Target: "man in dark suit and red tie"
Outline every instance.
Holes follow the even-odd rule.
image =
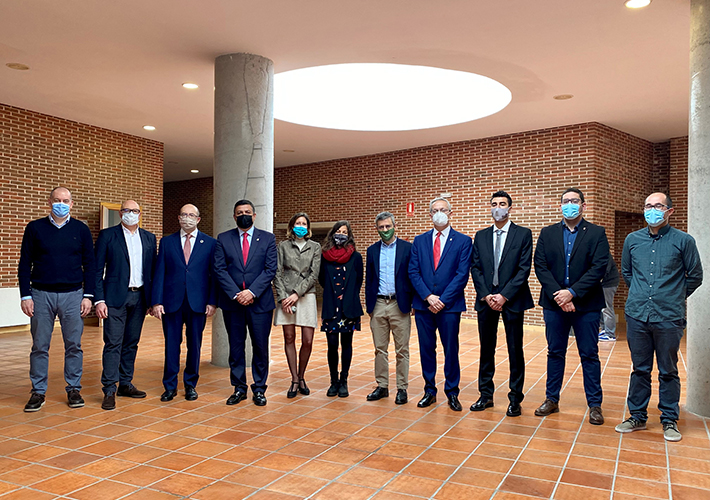
[[[234,208],[234,217],[238,227],[218,235],[214,261],[214,270],[221,287],[217,304],[222,308],[230,346],[230,380],[235,389],[225,404],[234,406],[247,397],[245,342],[248,328],[253,348],[252,369],[253,382],[251,386],[254,403],[259,407],[267,404],[266,393],[269,362],[269,338],[275,301],[271,284],[277,270],[277,250],[274,234],[258,229],[253,225],[256,215],[253,203],[248,200],[238,200]]]
[[[133,200],[127,200],[120,206],[121,224],[100,231],[95,247],[96,281],[95,302],[97,316],[103,320],[104,346],[102,360],[103,364],[102,381],[104,396],[101,407],[105,410],[115,410],[115,396],[146,398],[146,393],[136,388],[132,383],[135,361],[143,324],[148,309],[151,305],[152,280],[157,248],[155,235],[139,227],[142,214],[140,206]]]
[[[491,196],[490,205],[494,224],[476,233],[473,244],[471,273],[476,291],[476,308],[480,347],[480,357],[478,383],[480,398],[470,407],[470,411],[482,411],[493,406],[495,362],[495,354],[499,319],[502,315],[506,336],[510,370],[507,415],[512,417],[521,416],[521,403],[524,398],[523,390],[525,371],[525,364],[523,348],[523,331],[524,311],[535,306],[528,283],[532,259],[532,230],[514,224],[509,218],[513,203],[512,198],[504,191],[498,191]]]
[[[437,368],[436,351],[436,333],[438,329],[445,356],[444,372],[445,376],[445,390],[450,408],[455,411],[463,410],[458,398],[460,375],[459,352],[459,329],[461,312],[466,310],[464,289],[468,281],[471,262],[472,241],[470,237],[453,230],[450,225],[451,205],[447,199],[440,197],[431,201],[429,213],[435,228],[416,237],[412,247],[409,267],[410,279],[414,290],[413,305],[420,346],[420,353],[423,376],[425,383],[425,393],[417,407],[427,407],[436,402],[436,389],[435,377]]]
[[[198,230],[197,226],[201,219],[199,210],[191,203],[181,208],[178,218],[181,230],[161,240],[153,283],[153,315],[162,321],[165,340],[165,358],[163,380],[165,391],[161,396],[161,401],[170,401],[176,396],[184,324],[187,349],[187,355],[183,378],[186,400],[193,401],[199,397],[196,388],[198,380],[203,331],[206,324],[206,319],[215,313],[217,301],[217,283],[212,270],[216,240]]]

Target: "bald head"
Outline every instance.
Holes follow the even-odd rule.
[[[672,202],[669,196],[664,193],[660,192],[656,192],[648,196],[645,202],[645,205],[655,205],[659,203],[663,204],[667,208],[672,208]]]
[[[127,228],[133,232],[136,230],[139,224],[141,216],[141,211],[140,206],[135,200],[126,200],[121,205],[120,211],[122,218],[122,224]]]

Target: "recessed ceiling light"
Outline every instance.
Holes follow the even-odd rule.
[[[559,94],[561,95],[557,95],[553,96],[553,99],[558,100],[568,100],[573,98],[574,96],[571,94]]]
[[[286,149],[282,150],[283,152],[290,153],[294,153],[295,151],[296,150],[289,149]]]
[[[277,74],[274,81],[274,116],[282,120],[303,125],[333,129],[367,131],[400,131],[432,128],[467,122],[497,113],[508,105],[513,97],[510,90],[495,80],[478,74],[431,67],[395,64],[339,64],[306,68]]]
[[[6,66],[11,69],[18,70],[22,70],[22,71],[31,69],[30,68],[30,67],[24,64],[18,63],[7,63]]]
[[[199,170],[197,169],[191,169],[190,172],[193,173],[199,173]]]
[[[142,128],[148,131],[154,131],[156,129],[155,126],[150,125],[146,125]]]
[[[182,86],[187,89],[197,89],[199,86],[197,84],[193,83],[185,82],[187,83],[183,83]]]
[[[642,8],[648,6],[651,2],[651,0],[627,0],[624,5],[628,8],[635,9]]]

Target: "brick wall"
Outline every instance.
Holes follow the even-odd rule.
[[[670,181],[669,192],[675,209],[671,219],[672,225],[681,230],[687,231],[688,223],[688,136],[671,139],[669,151],[670,159]]]
[[[163,144],[158,142],[5,105],[0,103],[0,203],[3,208],[3,223],[0,227],[0,238],[5,243],[0,259],[0,288],[17,287],[17,268],[23,231],[28,221],[48,215],[47,201],[51,189],[59,185],[65,186],[72,191],[74,202],[72,216],[87,223],[94,237],[99,233],[100,202],[119,203],[127,198],[135,199],[144,211],[142,227],[160,236],[162,232],[163,179]]]
[[[196,206],[200,212],[201,218],[198,229],[206,234],[214,237],[213,222],[213,177],[207,177],[181,181],[169,182],[164,184],[163,229],[163,234],[167,235],[179,231],[178,215],[182,206],[189,203]]]

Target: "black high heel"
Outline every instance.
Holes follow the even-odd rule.
[[[288,391],[287,394],[287,398],[294,398],[298,394],[299,384],[298,382],[294,382],[292,381]]]
[[[300,379],[299,380],[299,386],[298,390],[301,394],[305,395],[309,395],[310,394],[310,390],[306,384],[305,380],[302,378]]]

